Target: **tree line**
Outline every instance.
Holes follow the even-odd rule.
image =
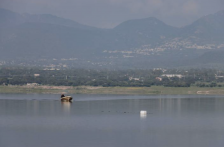
[[[158,86],[175,87],[189,87],[193,85],[200,87],[223,87],[222,83],[224,82],[224,71],[220,71],[211,69],[191,69],[187,70],[181,69],[160,69],[142,70],[138,69],[134,70],[99,70],[77,69],[55,70],[44,70],[40,68],[32,68],[10,67],[2,67],[0,70],[0,85],[25,85],[28,83],[36,83],[41,85],[70,86],[98,86],[111,87],[115,86],[130,87],[149,87],[154,85]],[[165,76],[169,74],[173,74],[175,76],[171,77]],[[181,75],[183,77],[176,77],[175,74]]]

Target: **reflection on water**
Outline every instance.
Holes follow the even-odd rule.
[[[63,111],[67,114],[69,114],[72,102],[61,102],[62,107]]]
[[[143,120],[144,119],[147,117],[147,111],[141,110],[140,112],[140,116]]]
[[[100,100],[100,98],[89,100],[91,97],[86,98],[82,96],[82,101],[77,101],[78,97],[73,103],[65,102],[61,102],[60,100],[50,99],[51,95],[42,95],[40,101],[37,97],[30,99],[30,95],[20,95],[21,99],[0,99],[0,147],[22,147],[26,146],[39,147],[47,147],[51,146],[58,147],[64,146],[95,147],[122,147],[126,146],[131,147],[141,146],[170,147],[209,147],[213,146],[218,147],[223,147],[224,143],[224,98],[215,96],[207,97],[201,97],[181,98],[169,96],[163,96],[147,99],[147,96],[130,96],[131,99],[121,96],[112,96],[107,98],[111,100]]]

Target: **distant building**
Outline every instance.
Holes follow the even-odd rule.
[[[164,69],[161,68],[153,68],[153,71],[162,70]]]
[[[40,76],[40,74],[34,74],[34,77],[36,77]]]
[[[45,68],[42,70],[61,70],[58,68]]]
[[[162,78],[160,77],[156,77],[156,80],[161,81],[162,81]]]
[[[129,77],[130,82],[131,80],[138,81],[141,79],[139,78],[137,78]]]
[[[174,77],[183,78],[184,76],[180,74],[164,74],[160,76],[165,77],[171,78]]]
[[[40,84],[36,83],[27,83],[27,86],[38,86]]]
[[[153,68],[153,71],[162,71],[164,73],[166,70],[167,69],[159,68]]]
[[[222,78],[224,78],[224,76],[218,76],[216,74],[215,78],[217,79]]]

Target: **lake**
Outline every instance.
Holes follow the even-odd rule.
[[[158,95],[140,96],[136,95],[132,96],[116,95],[73,95],[74,100],[72,103],[66,102],[60,102],[59,95],[49,94],[0,94],[0,147],[63,147],[67,146],[80,147],[168,147],[224,147],[224,96],[198,95]],[[146,114],[140,114],[140,111],[146,111]]]

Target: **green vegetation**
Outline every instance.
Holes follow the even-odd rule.
[[[35,68],[6,67],[0,69],[0,85],[19,86],[29,85],[30,86],[42,85],[63,86],[70,86],[75,87],[80,86],[107,87],[125,87],[135,87],[137,88],[142,87],[143,93],[145,88],[153,86],[167,87],[169,89],[168,87],[205,87],[211,88],[218,87],[220,88],[224,86],[224,71],[220,71],[211,69],[197,69],[183,70],[171,69],[167,70],[163,69],[145,70],[119,70],[115,71],[103,70],[92,70],[78,69],[56,70],[46,70]],[[158,93],[156,89],[153,93]]]

